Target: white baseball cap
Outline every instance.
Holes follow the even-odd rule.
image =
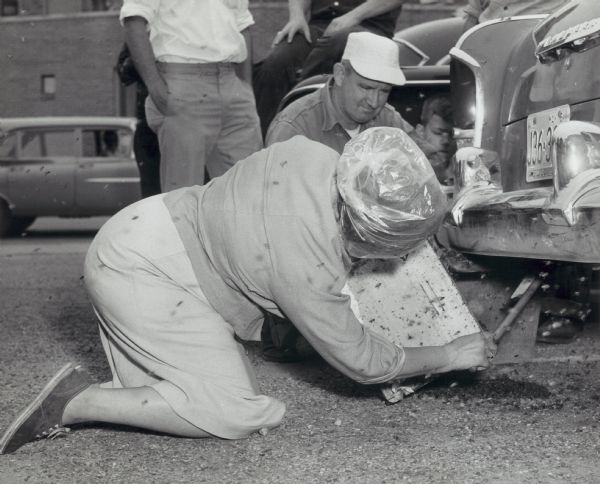
[[[349,34],[344,52],[341,58],[348,60],[355,71],[360,75],[368,79],[394,85],[405,85],[406,79],[399,65],[399,48],[396,42],[388,38],[368,32],[355,32]]]

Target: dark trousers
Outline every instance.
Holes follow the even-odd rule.
[[[312,44],[308,43],[302,34],[297,34],[289,44],[285,39],[271,49],[266,58],[253,66],[253,85],[258,114],[260,119],[262,132],[264,137],[282,99],[292,88],[299,81],[318,74],[332,73],[333,65],[340,60],[344,50],[348,34],[352,32],[367,31],[373,30],[360,25],[348,31],[342,32],[333,36],[322,37],[328,22],[321,22],[310,25]],[[383,32],[373,31],[379,35]]]
[[[140,182],[142,197],[144,198],[161,193],[160,182],[160,153],[158,139],[156,135],[149,127],[145,121],[140,120],[137,125],[133,142],[134,152],[140,175]]]

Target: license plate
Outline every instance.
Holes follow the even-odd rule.
[[[551,158],[551,149],[554,131],[559,124],[570,119],[570,108],[568,104],[551,109],[538,112],[527,117],[527,156],[526,181],[531,182],[553,178],[553,170]]]

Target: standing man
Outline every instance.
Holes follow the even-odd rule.
[[[136,101],[135,110],[137,122],[133,143],[134,153],[140,176],[140,184],[142,199],[151,196],[161,193],[160,182],[160,150],[156,134],[147,124],[145,109],[145,101],[149,92],[134,66],[126,43],[119,54],[117,65],[117,72],[122,83],[127,86],[135,83],[136,91]]]
[[[342,55],[342,60],[334,65],[332,77],[325,86],[287,106],[273,121],[267,132],[266,141],[267,145],[288,139],[296,135],[303,135],[312,140],[320,142],[341,153],[349,140],[367,128],[378,126],[398,127],[409,134],[414,129],[394,108],[387,104],[388,97],[393,85],[403,85],[406,79],[399,65],[398,45],[390,39],[368,32],[358,32],[348,35],[346,47]]]
[[[221,175],[237,161],[262,148],[260,128],[250,81],[249,57],[247,47],[248,27],[254,23],[248,8],[248,0],[201,0],[124,0],[120,15],[133,61],[149,92],[146,102],[146,113],[149,126],[158,133],[161,156],[161,186],[163,192],[186,186],[204,184],[206,170],[211,178]]]
[[[279,103],[286,93],[300,80],[314,75],[331,72],[334,63],[338,62],[343,51],[349,33],[354,32],[368,31],[392,38],[397,18],[405,0],[289,0],[289,21],[275,36],[272,48],[267,57],[254,66],[254,89],[262,130],[264,135],[277,110]]]

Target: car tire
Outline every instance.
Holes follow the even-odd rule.
[[[25,230],[34,222],[36,217],[28,216],[30,217],[14,217],[6,201],[0,199],[0,238],[20,235]]]
[[[12,217],[12,221],[9,230],[9,235],[17,236],[22,234],[26,229],[32,225],[36,218],[32,216],[30,217]]]
[[[10,233],[13,218],[10,210],[6,201],[0,199],[0,238],[7,237]]]

